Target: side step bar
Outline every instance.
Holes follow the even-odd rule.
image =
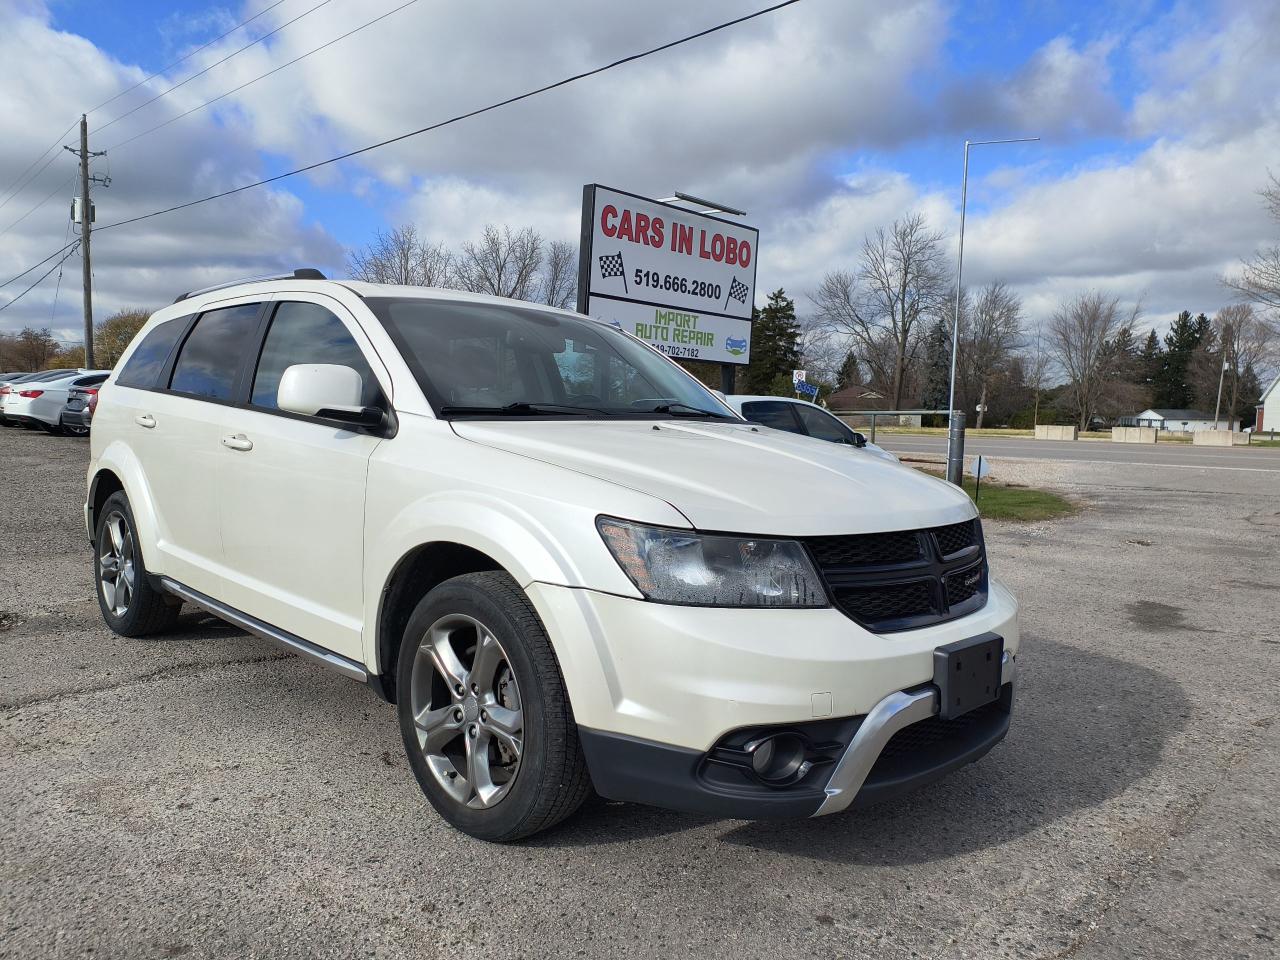
[[[285,649],[318,662],[349,678],[365,683],[369,681],[369,674],[362,664],[341,656],[311,642],[259,620],[166,577],[160,577],[160,582],[164,589],[176,597],[199,607],[231,624],[272,642]]]

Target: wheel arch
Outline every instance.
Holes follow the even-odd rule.
[[[395,564],[380,593],[376,618],[375,659],[369,674],[369,682],[380,696],[392,703],[396,702],[396,666],[405,628],[415,607],[430,590],[449,579],[468,573],[488,571],[512,572],[492,556],[476,547],[449,540],[439,540],[421,544],[408,551]]]
[[[99,458],[90,481],[86,507],[86,518],[91,543],[95,539],[97,519],[102,506],[114,492],[123,491],[127,497],[134,520],[135,532],[143,554],[143,561],[149,572],[160,573],[156,546],[158,537],[158,520],[150,495],[150,489],[137,458],[126,445],[116,442],[107,447]]]

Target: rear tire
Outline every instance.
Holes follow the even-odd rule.
[[[398,714],[408,761],[424,793],[440,815],[457,829],[478,839],[500,842],[516,840],[547,829],[575,812],[590,792],[591,785],[564,681],[545,629],[525,593],[505,572],[480,572],[456,577],[437,586],[417,605],[406,626],[397,666]]]
[[[71,436],[80,437],[87,436],[90,429],[82,425],[69,423],[64,416],[61,418],[60,425],[61,431],[66,434]]]
[[[153,585],[147,573],[136,533],[136,527],[127,497],[121,490],[109,496],[96,517],[94,563],[96,593],[104,621],[113,632],[128,637],[139,637],[164,632],[172,628],[180,613],[182,605]]]

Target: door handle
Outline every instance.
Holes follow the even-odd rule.
[[[156,420],[151,414],[143,414],[135,417],[135,423],[150,430],[156,426]]]
[[[222,436],[221,441],[222,445],[234,450],[241,451],[250,451],[253,447],[253,443],[243,434]]]

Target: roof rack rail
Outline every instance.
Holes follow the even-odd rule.
[[[313,268],[300,268],[288,273],[276,274],[242,278],[189,291],[180,295],[173,301],[175,304],[191,297],[248,283],[290,279],[323,280],[327,279],[320,270]]]

